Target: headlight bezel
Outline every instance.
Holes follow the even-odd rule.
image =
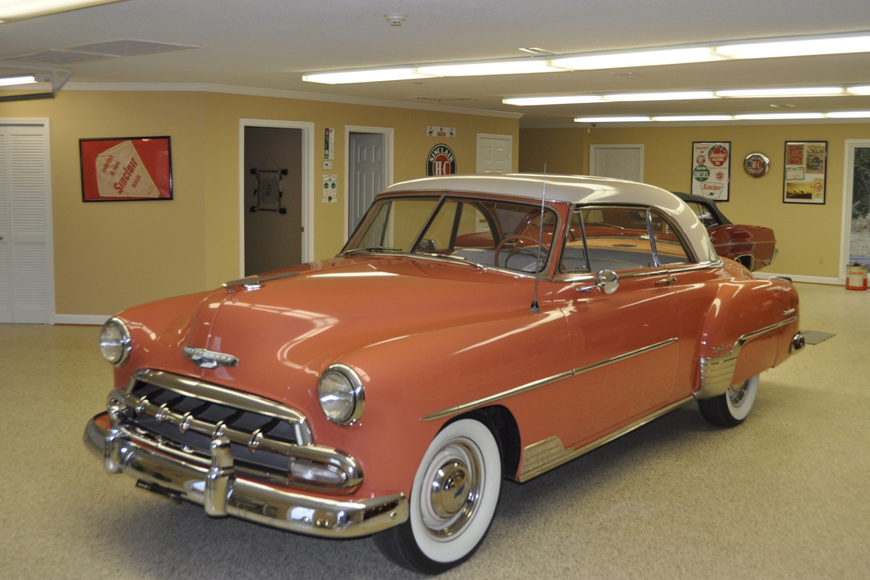
[[[104,358],[111,364],[116,367],[123,366],[127,361],[129,357],[131,349],[131,338],[130,333],[126,325],[119,318],[113,317],[104,323],[100,333],[99,343],[101,352]],[[109,337],[110,332],[118,333]]]
[[[324,415],[333,423],[344,426],[352,425],[360,419],[364,411],[365,405],[365,388],[357,372],[346,365],[337,363],[329,366],[322,374],[318,382],[317,392],[319,404]]]

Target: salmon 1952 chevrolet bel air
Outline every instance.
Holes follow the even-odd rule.
[[[788,279],[757,279],[743,266],[717,256],[700,219],[677,196],[654,186],[601,178],[532,175],[429,177],[392,185],[379,195],[338,257],[228,282],[215,291],[158,301],[126,310],[107,321],[99,339],[104,357],[114,365],[114,384],[105,411],[88,422],[84,439],[110,473],[127,473],[144,489],[202,505],[209,516],[232,516],[303,534],[339,538],[373,535],[378,549],[400,565],[426,573],[439,573],[468,559],[483,541],[494,517],[503,477],[523,483],[694,400],[704,418],[716,425],[735,426],[746,418],[755,402],[759,373],[781,363],[805,344],[799,329],[798,294]]]

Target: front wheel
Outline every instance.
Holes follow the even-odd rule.
[[[758,374],[740,385],[729,387],[725,394],[707,400],[698,400],[699,408],[703,417],[710,423],[717,426],[732,427],[741,424],[750,413],[756,397],[759,379]]]
[[[501,483],[501,458],[498,443],[488,427],[475,419],[462,419],[446,426],[431,443],[417,471],[411,492],[409,520],[399,526],[387,530],[375,536],[376,545],[383,554],[396,563],[408,569],[429,574],[440,573],[465,561],[477,550],[489,530],[498,501]]]

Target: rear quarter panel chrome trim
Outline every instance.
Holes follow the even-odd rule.
[[[724,394],[732,384],[732,379],[738,360],[739,353],[746,343],[771,333],[798,320],[798,316],[792,316],[782,321],[742,335],[734,344],[730,351],[719,356],[701,358],[700,365],[700,387],[694,395],[696,399],[708,399]]]

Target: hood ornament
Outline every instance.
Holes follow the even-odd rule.
[[[219,366],[232,367],[239,365],[239,359],[233,355],[211,351],[205,349],[189,346],[183,346],[183,354],[195,364],[206,369],[212,369]]]
[[[248,291],[259,290],[266,282],[298,276],[301,272],[291,271],[289,272],[283,272],[271,275],[257,276],[252,276],[224,283],[223,286],[231,295],[241,289]]]

